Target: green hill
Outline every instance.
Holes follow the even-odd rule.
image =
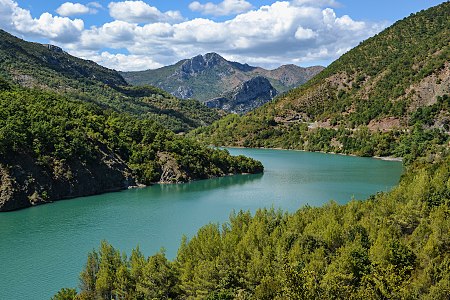
[[[179,136],[149,118],[139,118],[130,114],[120,113],[110,109],[105,109],[93,103],[88,103],[37,89],[26,89],[19,87],[11,87],[7,82],[0,80],[0,211],[12,210],[72,197],[76,197],[123,189],[140,184],[150,184],[154,182],[173,183],[239,173],[249,173],[262,172],[263,168],[260,163],[248,158],[230,156],[227,151],[208,148]]]
[[[117,111],[130,113],[137,116],[146,117],[156,120],[174,131],[179,132],[187,131],[197,127],[209,124],[220,118],[216,112],[193,100],[182,101],[167,93],[157,88],[148,86],[140,87],[130,87],[118,72],[102,67],[95,63],[72,56],[55,46],[28,42],[17,38],[0,29],[0,75],[7,80],[25,87],[31,87],[54,91],[67,96],[89,102],[94,102],[106,108],[111,108]]]
[[[448,140],[450,131],[450,101],[448,96],[450,89],[450,2],[445,2],[439,6],[423,11],[397,22],[379,34],[365,41],[344,55],[307,83],[299,88],[294,89],[261,108],[242,117],[231,115],[206,128],[200,129],[195,133],[198,138],[212,144],[257,147],[277,147],[368,155],[413,157],[421,153],[431,144],[443,144]]]
[[[92,62],[73,57],[55,46],[26,42],[0,30],[0,211],[7,211],[67,198],[82,196],[123,189],[133,186],[158,182],[172,183],[232,174],[262,172],[262,165],[258,162],[242,157],[231,157],[227,152],[211,149],[177,135],[173,132],[184,132],[218,119],[218,114],[195,100],[180,100],[159,89],[150,86],[130,87],[117,72],[100,66]]]

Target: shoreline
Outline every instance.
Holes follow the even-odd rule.
[[[260,149],[273,150],[294,151],[304,152],[317,153],[332,154],[337,155],[348,156],[364,158],[372,158],[387,161],[399,162],[403,162],[403,158],[401,157],[385,156],[360,156],[353,154],[338,153],[334,152],[318,151],[310,151],[298,149],[288,149],[277,147],[272,148],[262,147],[254,147],[232,146],[221,146],[219,147],[211,145],[209,146],[219,148],[221,147],[224,148],[249,149]]]

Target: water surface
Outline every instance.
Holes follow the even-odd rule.
[[[362,200],[379,191],[387,191],[397,183],[403,170],[401,163],[384,161],[370,158],[362,158],[327,154],[292,151],[257,149],[228,149],[233,155],[242,154],[261,160],[266,168],[264,174],[234,176],[174,185],[161,185],[63,201],[13,212],[0,214],[0,299],[48,299],[62,287],[78,287],[78,275],[82,269],[89,251],[98,247],[101,240],[105,239],[119,249],[128,253],[138,244],[144,254],[151,255],[164,247],[169,258],[174,258],[181,239],[183,235],[192,236],[201,226],[211,222],[226,222],[231,210],[254,210],[264,207],[274,207],[293,212],[304,205],[319,206],[332,199],[343,204],[353,198]]]

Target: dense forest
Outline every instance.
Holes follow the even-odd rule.
[[[111,109],[105,109],[94,103],[85,102],[38,89],[27,89],[11,85],[0,78],[0,180],[1,185],[0,210],[10,210],[68,197],[73,197],[126,188],[138,184],[149,184],[155,182],[182,182],[231,174],[263,172],[261,163],[242,156],[232,158],[227,151],[210,148],[176,134],[150,118],[139,118],[131,114],[121,113]]]
[[[127,84],[121,75],[116,71],[105,68],[91,61],[85,60],[72,56],[55,46],[28,42],[15,37],[0,29],[0,76],[7,80],[29,88],[36,88],[53,91],[71,98],[87,102],[93,102],[106,109],[110,109],[156,120],[161,124],[175,132],[184,132],[200,126],[208,125],[219,118],[219,114],[194,100],[183,101],[158,88],[147,86],[133,87]]]
[[[450,109],[449,105],[450,81],[450,67],[449,63],[450,51],[450,1],[440,5],[418,13],[397,22],[379,34],[365,41],[341,57],[304,85],[281,96],[253,112],[241,117],[229,115],[210,126],[198,129],[192,134],[197,138],[211,144],[218,145],[256,147],[276,147],[314,151],[322,151],[371,156],[399,156],[411,160],[426,149],[447,143],[450,133]]]

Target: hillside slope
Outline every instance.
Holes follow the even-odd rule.
[[[229,116],[206,128],[200,129],[196,132],[198,138],[212,144],[257,147],[277,147],[349,153],[361,155],[376,155],[415,156],[421,153],[431,144],[443,144],[448,140],[450,129],[450,101],[448,95],[450,91],[450,3],[446,2],[440,5],[418,13],[396,23],[379,34],[367,40],[341,57],[303,86],[293,90],[266,105],[243,117]],[[414,143],[414,147],[404,146]]]
[[[78,99],[89,102],[94,102],[106,108],[111,108],[117,111],[131,113],[138,116],[146,116],[157,120],[169,128],[177,132],[190,130],[199,126],[210,124],[219,118],[216,112],[195,101],[182,101],[159,89],[150,86],[142,87],[130,87],[118,72],[102,67],[95,63],[72,56],[55,46],[28,42],[15,37],[0,29],[0,75],[9,81],[25,87],[31,87],[54,91]]]
[[[280,92],[284,92],[292,88],[303,84],[322,70],[320,66],[304,68],[293,65],[285,65],[273,70],[267,70],[259,67],[255,67],[235,62],[228,61],[216,53],[208,53],[204,55],[199,55],[189,59],[183,60],[173,65],[164,67],[158,69],[135,72],[123,72],[121,73],[128,82],[134,85],[149,84],[159,87],[182,99],[194,98],[202,102],[210,99],[219,97],[226,93],[231,91],[244,82],[249,80],[257,76],[262,76],[268,79],[273,86]]]
[[[154,182],[169,183],[183,182],[238,173],[249,173],[262,172],[263,168],[260,163],[248,158],[230,156],[227,151],[208,148],[179,136],[152,120],[114,111],[89,103],[36,89],[27,89],[11,86],[0,78],[0,211],[8,211],[68,198],[95,194],[123,189],[140,184],[150,184]]]

